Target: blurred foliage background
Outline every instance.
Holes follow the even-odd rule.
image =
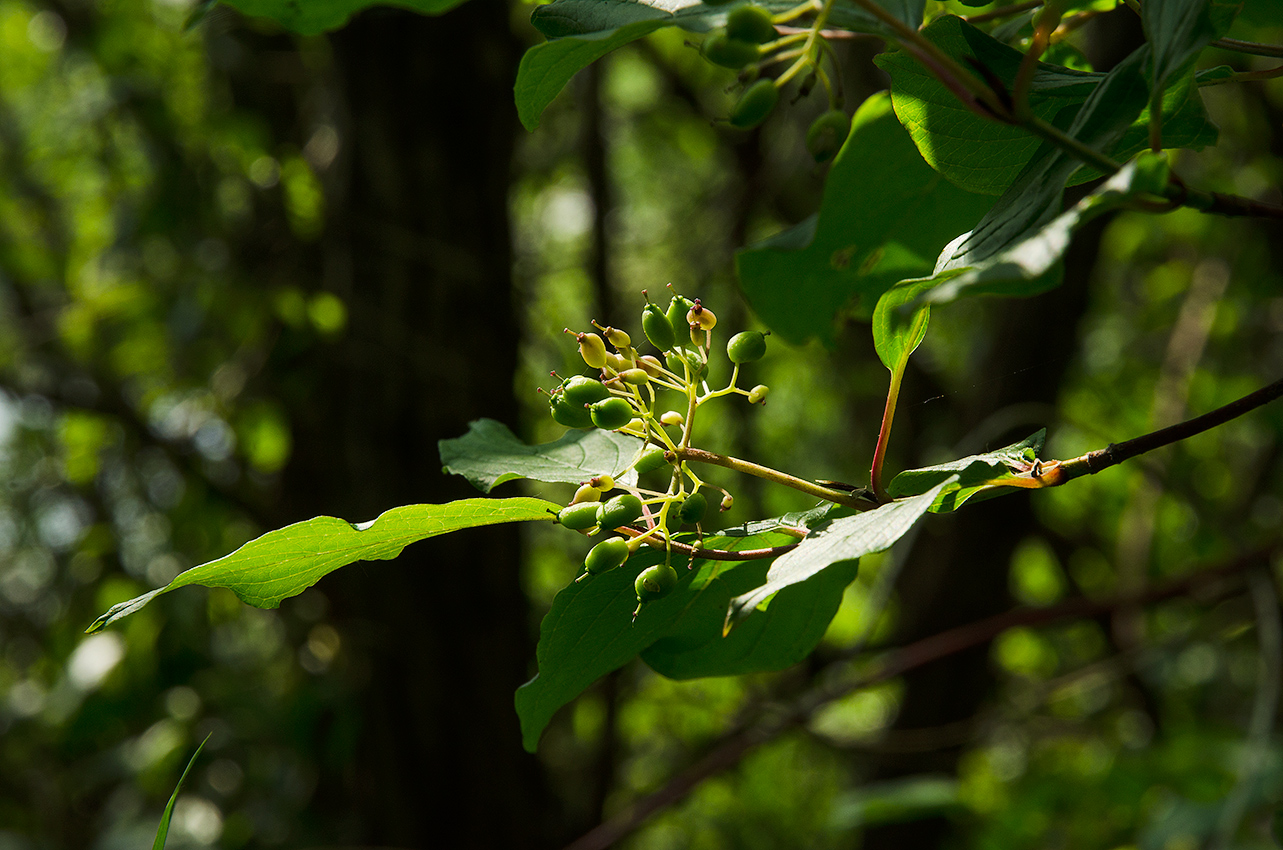
[[[469,496],[467,484],[442,477],[434,445],[487,414],[534,440],[556,436],[535,387],[578,369],[563,326],[634,325],[642,290],[674,285],[714,306],[726,328],[754,325],[733,281],[733,251],[813,213],[823,181],[801,141],[821,102],[802,101],[750,134],[712,123],[729,109],[732,75],[705,64],[674,30],[627,47],[580,75],[531,136],[518,130],[509,90],[521,49],[535,40],[526,5],[473,0],[439,19],[375,9],[332,36],[300,38],[218,7],[190,31],[185,0],[0,1],[0,850],[145,847],[188,754],[211,735],[177,808],[170,847],[432,846],[558,847],[665,782],[721,738],[869,662],[860,645],[897,645],[1009,609],[1132,593],[1253,555],[1266,569],[1152,604],[1003,633],[992,642],[827,704],[809,723],[774,737],[647,823],[621,846],[640,848],[1113,848],[1276,847],[1273,814],[1283,798],[1283,754],[1275,732],[1281,667],[1276,578],[1283,511],[1283,408],[1274,405],[1167,450],[1054,491],[1010,496],[928,521],[892,554],[866,560],[819,652],[780,675],[673,683],[636,664],[606,678],[555,719],[536,757],[521,752],[511,691],[531,674],[539,619],[584,553],[555,529],[481,533],[418,544],[396,562],[355,565],[274,611],[248,609],[222,590],[176,592],[102,635],[81,634],[95,615],[271,528],[322,513],[363,521],[396,504]],[[890,466],[903,469],[1001,445],[1048,426],[1048,457],[1069,457],[1221,405],[1283,374],[1283,235],[1277,222],[1219,219],[1182,210],[1164,216],[1118,213],[1079,236],[1061,289],[1027,301],[982,300],[940,308],[903,389]],[[811,477],[864,481],[887,380],[863,324],[852,317],[832,350],[775,345],[753,377],[774,389],[766,408],[720,413],[717,448]],[[1221,144],[1176,160],[1190,184],[1279,203],[1283,172],[1283,83],[1275,80],[1204,89]],[[1074,44],[1103,69],[1141,38],[1133,13],[1123,8],[1082,29]],[[869,61],[882,45],[860,37],[841,44],[849,106],[886,83]],[[806,506],[794,496],[725,477],[737,496],[729,523]],[[1232,36],[1283,43],[1277,7],[1250,2]],[[1274,61],[1218,52],[1207,63],[1259,70]]]

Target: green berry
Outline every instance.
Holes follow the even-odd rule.
[[[842,110],[831,110],[819,116],[812,124],[806,133],[806,147],[817,163],[827,162],[837,155],[849,134],[851,120]]]
[[[644,334],[654,347],[662,352],[671,349],[676,340],[674,327],[665,314],[658,306],[648,302],[642,312],[642,325]]]
[[[633,419],[633,410],[626,400],[616,397],[593,403],[589,409],[591,422],[603,430],[617,430],[626,426]]]
[[[557,423],[571,428],[584,429],[592,428],[593,424],[590,411],[582,405],[574,405],[560,395],[555,395],[550,402],[550,412],[552,417]]]
[[[628,525],[635,521],[642,515],[643,509],[641,501],[634,495],[626,493],[615,497],[602,504],[598,509],[595,518],[596,522],[602,529],[609,529]]]
[[[771,79],[759,79],[746,89],[732,110],[729,121],[732,126],[742,129],[750,129],[759,125],[771,114],[779,99],[779,92]]]
[[[707,501],[705,496],[698,491],[689,496],[681,506],[679,513],[679,517],[684,524],[697,524],[703,521],[707,508]]]
[[[674,295],[666,312],[666,316],[675,334],[678,329],[684,330],[689,327],[686,317],[690,309],[694,306],[693,302],[681,295]]]
[[[585,559],[585,567],[588,573],[594,575],[619,567],[626,561],[630,553],[627,542],[622,538],[610,538],[599,543],[591,549]]]
[[[609,397],[609,390],[599,381],[582,376],[574,376],[563,382],[561,395],[568,404],[579,407],[583,407],[605,399]]]
[[[604,342],[601,337],[594,333],[581,333],[576,335],[581,355],[585,362],[590,368],[599,369],[605,366],[607,353]]]
[[[602,494],[602,490],[589,482],[580,486],[572,498],[571,505],[586,503],[590,503],[594,504],[599,502]]]
[[[578,504],[573,504],[562,509],[557,515],[557,522],[567,528],[573,530],[584,530],[596,525],[598,508],[596,503],[587,502]]]
[[[700,51],[704,58],[713,64],[733,70],[738,70],[757,61],[760,57],[760,50],[756,42],[731,37],[724,31],[715,31],[707,37],[701,45]]]
[[[746,331],[737,334],[728,341],[727,348],[727,354],[732,363],[739,364],[754,362],[761,359],[764,355],[766,350],[765,334],[755,331]]]
[[[667,463],[664,450],[658,447],[653,447],[646,450],[641,456],[634,466],[634,468],[640,475],[664,467]]]
[[[727,17],[726,32],[730,39],[756,44],[763,44],[776,39],[778,34],[773,24],[770,13],[758,6],[746,5],[733,10]]]
[[[637,368],[623,370],[619,374],[621,379],[628,384],[635,386],[644,386],[649,382],[650,377],[644,369]]]
[[[757,385],[750,390],[748,397],[749,403],[755,404],[764,402],[769,392],[769,388],[765,385]]]
[[[668,531],[675,533],[680,530],[682,523],[680,515],[682,509],[684,505],[685,499],[681,497],[677,497],[669,503],[667,514],[665,516],[665,526]]]
[[[646,603],[660,598],[666,595],[674,589],[678,582],[678,575],[675,569],[669,564],[658,564],[644,570],[638,575],[634,585],[636,595],[639,603]]]

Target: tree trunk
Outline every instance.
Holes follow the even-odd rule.
[[[486,415],[515,425],[517,409],[512,393],[518,342],[512,299],[507,205],[512,147],[517,129],[510,93],[519,48],[506,28],[507,7],[491,0],[473,0],[441,18],[384,11],[363,14],[331,38],[340,104],[339,186],[328,194],[329,216],[322,244],[323,286],[343,298],[350,314],[346,334],[310,366],[294,396],[295,451],[285,477],[281,509],[291,521],[320,513],[367,521],[392,506],[481,495],[442,473],[436,441],[464,433],[470,420]],[[362,673],[357,718],[335,718],[330,728],[357,728],[346,744],[337,731],[313,747],[328,755],[312,804],[315,816],[334,829],[326,840],[412,847],[440,846],[447,828],[451,847],[543,847],[551,820],[537,761],[522,752],[512,697],[533,656],[527,604],[519,578],[521,555],[517,528],[500,527],[444,536],[412,546],[396,561],[355,565],[321,583],[351,662]]]

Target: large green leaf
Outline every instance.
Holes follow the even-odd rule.
[[[726,16],[735,4],[712,5],[684,0],[554,0],[533,10],[531,21],[550,41],[530,48],[521,61],[514,90],[519,117],[528,131],[537,128],[542,112],[578,71],[619,47],[662,28],[674,25],[693,32],[705,32],[725,24]],[[827,24],[833,28],[886,35],[890,32],[875,16],[844,0],[839,0],[832,10]],[[915,29],[921,24],[924,0],[876,0],[888,11]],[[756,4],[774,13],[786,12],[797,4],[791,0],[757,0]]]
[[[768,572],[766,583],[732,600],[727,611],[727,624],[742,620],[778,592],[792,585],[808,580],[834,565],[886,550],[904,535],[920,517],[928,511],[941,491],[955,482],[957,478],[948,478],[923,494],[884,505],[874,510],[834,520],[814,530],[793,550],[775,559]]]
[[[619,477],[634,462],[643,444],[639,439],[615,432],[598,430],[571,430],[554,442],[533,446],[523,443],[502,423],[487,418],[470,422],[468,433],[463,436],[439,441],[439,452],[446,472],[463,476],[481,491],[488,493],[496,486],[511,480],[526,478],[548,483],[580,483],[601,473]]]
[[[1024,129],[994,121],[970,111],[929,71],[906,52],[894,52],[881,55],[876,61],[892,78],[892,97],[896,112],[926,160],[956,185],[980,194],[1001,194],[1011,185],[1038,148],[1040,141]],[[1023,54],[956,17],[948,16],[935,20],[923,34],[949,55],[963,62],[979,61],[1011,90]],[[1108,76],[1039,62],[1031,85],[1030,108],[1043,120],[1053,120],[1067,108],[1070,117]],[[1209,121],[1191,81],[1185,80],[1162,97],[1165,146],[1200,149],[1216,141],[1216,129]],[[1102,151],[1121,159],[1129,157],[1148,146],[1148,106],[1138,115],[1128,115],[1129,129]],[[1099,176],[1083,167],[1068,181],[1072,186]]]
[[[724,634],[725,613],[731,599],[763,583],[770,562],[753,561],[723,576],[715,591],[702,594],[668,633],[641,653],[642,660],[655,671],[674,679],[735,675],[784,669],[803,660],[820,641],[840,606],[846,586],[857,576],[858,560],[845,561],[779,593],[765,611],[758,612],[728,634]]]
[[[867,316],[879,296],[896,281],[930,273],[941,247],[980,218],[992,200],[957,189],[926,164],[893,113],[887,94],[877,94],[867,99],[855,114],[849,138],[836,159],[827,179],[818,220],[808,221],[770,241],[741,250],[736,259],[738,274],[747,299],[763,322],[791,342],[800,343],[813,336],[827,342],[832,339],[835,315],[856,298]]]
[[[975,227],[947,247],[937,262],[936,273],[979,265],[1033,234],[1059,212],[1064,186],[1080,163],[1075,157],[1045,142],[1013,183]],[[1147,90],[1142,70],[1147,60],[1148,48],[1144,45],[1117,65],[1093,91],[1081,108],[1066,107],[1058,117],[1057,125],[1064,127],[1067,135],[1095,151],[1108,150],[1118,141],[1145,107]],[[1070,112],[1074,112],[1072,122],[1063,121]],[[1038,288],[1047,288],[1047,282],[1039,280]]]
[[[1144,194],[1158,195],[1167,181],[1168,166],[1165,156],[1145,153],[1062,214],[995,254],[966,266],[953,266],[925,282],[934,285],[926,294],[923,300],[936,303],[951,301],[960,297],[985,294],[1030,295],[1059,284],[1060,262],[1070,245],[1073,233],[1091,220]],[[917,280],[900,283],[887,297],[904,287],[906,298],[923,292],[924,281]],[[942,253],[942,258],[951,255],[951,246]]]
[[[1212,41],[1226,33],[1243,4],[1241,0],[1151,0],[1143,5],[1141,11],[1142,24],[1151,50],[1151,63],[1150,72],[1152,91],[1151,102],[1162,96],[1170,81],[1188,70],[1199,53]],[[1167,145],[1166,128],[1164,123],[1164,144]]]
[[[533,752],[552,715],[604,674],[620,667],[663,638],[673,639],[656,650],[653,660],[659,672],[683,675],[715,675],[754,670],[777,669],[795,662],[807,641],[812,648],[823,632],[817,620],[828,607],[835,613],[842,589],[822,582],[799,594],[800,608],[811,604],[820,612],[808,618],[800,611],[786,611],[765,618],[760,631],[783,644],[779,647],[754,647],[741,638],[725,649],[708,641],[720,634],[728,600],[763,581],[768,560],[734,561],[693,560],[689,571],[675,559],[682,580],[670,594],[643,607],[635,622],[630,619],[636,604],[633,582],[642,569],[662,561],[664,553],[648,548],[631,557],[623,567],[568,586],[559,593],[541,625],[537,656],[539,674],[516,691],[515,701],[525,748]],[[795,544],[796,538],[772,530],[775,520],[704,537],[707,548],[744,550]],[[818,511],[781,518],[798,527],[807,527],[827,514],[829,505]]]
[[[288,30],[305,35],[313,35],[342,27],[356,13],[371,6],[392,6],[430,15],[442,14],[460,4],[465,0],[221,0],[249,16],[269,18]]]
[[[1004,192],[1039,146],[1039,140],[1023,129],[982,117],[966,108],[950,90],[909,53],[898,51],[883,54],[874,61],[891,77],[893,102],[897,116],[928,163],[955,184],[974,193],[995,195]],[[959,18],[945,15],[929,24],[922,34],[952,57],[964,62],[975,59],[1011,88],[1023,55]],[[1031,83],[1030,107],[1037,116],[1050,120],[1067,106],[1080,106],[1104,76],[1040,63]]]
[[[958,509],[982,488],[985,482],[1027,472],[1041,452],[1046,432],[1042,429],[1025,440],[994,451],[966,457],[942,464],[902,472],[895,477],[888,487],[888,494],[894,498],[902,498],[919,495],[956,476],[956,480],[940,491],[929,510],[938,513],[947,513]]]
[[[115,606],[94,621],[87,631],[92,633],[136,611],[161,594],[189,585],[229,588],[245,603],[260,608],[276,608],[283,599],[299,594],[331,571],[358,561],[387,560],[397,557],[409,543],[462,529],[518,521],[552,521],[560,505],[534,498],[479,499],[461,500],[441,505],[412,505],[390,509],[372,521],[356,524],[332,517],[318,517],[269,532],[249,542],[227,556],[183,571],[167,585]]]

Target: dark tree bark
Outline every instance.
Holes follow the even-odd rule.
[[[515,424],[517,408],[512,393],[518,343],[511,289],[507,204],[516,121],[510,94],[519,48],[504,25],[509,10],[492,0],[473,0],[440,19],[383,11],[364,14],[331,38],[339,96],[341,152],[322,249],[323,285],[343,298],[350,310],[347,334],[308,366],[293,413],[296,447],[284,481],[281,510],[289,521],[321,513],[364,521],[393,506],[480,495],[442,474],[436,441],[464,433],[470,420],[484,415]],[[547,844],[551,819],[537,762],[522,749],[512,699],[533,655],[527,605],[518,576],[521,554],[517,528],[499,527],[442,537],[410,547],[396,562],[356,565],[321,584],[360,679],[355,741],[315,741],[316,752],[342,752],[351,762],[325,765],[311,807],[321,823],[336,825],[328,840],[389,846],[534,847]]]

